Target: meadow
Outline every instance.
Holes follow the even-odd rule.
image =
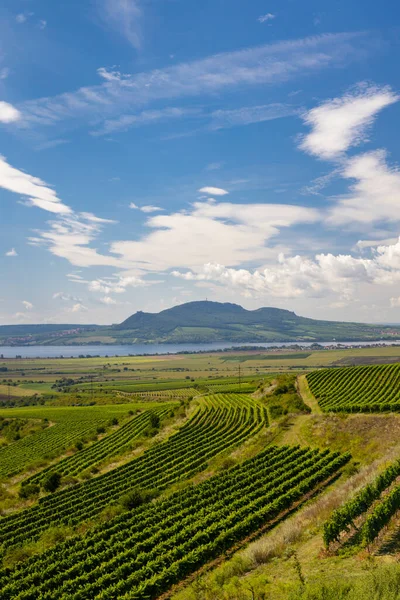
[[[361,589],[375,589],[381,599],[392,598],[384,591],[385,583],[399,581],[397,561],[400,551],[400,417],[397,413],[399,386],[398,347],[379,347],[308,351],[248,351],[149,357],[54,359],[2,359],[0,430],[0,599],[111,598],[195,600],[289,598],[355,598]],[[371,584],[372,564],[377,575]]]

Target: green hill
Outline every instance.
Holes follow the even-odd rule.
[[[159,343],[251,342],[351,341],[362,341],[400,338],[400,326],[386,325],[372,325],[357,323],[323,321],[300,317],[291,311],[269,307],[247,310],[237,304],[206,301],[196,301],[187,303],[156,313],[137,312],[120,324],[111,326],[37,325],[0,326],[0,345],[30,345],[34,344],[53,345],[85,344],[96,343],[106,344]]]

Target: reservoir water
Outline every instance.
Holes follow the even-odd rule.
[[[18,356],[24,358],[47,358],[93,356],[110,357],[115,356],[167,354],[175,354],[181,352],[190,352],[226,350],[235,347],[248,347],[255,346],[259,348],[284,347],[296,346],[296,342],[276,343],[260,343],[256,342],[247,344],[234,343],[212,342],[214,343],[162,344],[105,345],[69,346],[42,346],[38,345],[28,346],[0,346],[0,355],[4,358],[14,358]],[[391,341],[359,342],[340,342],[341,345],[360,347],[379,344],[383,345],[400,344],[400,339]],[[337,342],[330,341],[318,343],[323,346],[335,346]],[[311,343],[301,342],[297,343],[306,349]]]

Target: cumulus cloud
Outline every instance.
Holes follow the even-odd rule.
[[[30,310],[33,309],[33,304],[31,302],[24,300],[23,299],[22,303],[24,306],[26,310]]]
[[[321,159],[330,160],[340,157],[349,148],[367,140],[368,129],[379,112],[384,108],[398,101],[400,97],[388,87],[366,86],[360,86],[356,91],[350,92],[342,97],[327,101],[305,113],[304,122],[311,127],[311,132],[304,136],[300,144],[301,149]]]
[[[10,123],[18,121],[21,119],[21,112],[10,104],[4,101],[0,101],[0,123]],[[1,77],[2,80],[6,77]],[[4,73],[4,71],[1,72]]]
[[[317,254],[313,259],[298,255],[291,257],[280,255],[277,263],[258,270],[237,269],[214,263],[205,264],[200,268],[185,272],[173,271],[171,275],[187,281],[210,282],[236,289],[249,294],[279,298],[324,297],[334,292],[343,300],[349,300],[353,295],[357,285],[363,284],[392,286],[400,283],[400,239],[392,246],[381,246],[376,249],[371,258],[356,258],[350,255]]]
[[[127,288],[132,287],[136,288],[145,286],[147,283],[139,277],[135,275],[117,275],[106,278],[101,278],[86,282],[90,291],[95,292],[103,293],[107,296],[110,294],[120,294],[126,292]]]
[[[5,255],[5,256],[10,257],[14,257],[18,256],[18,254],[14,247],[12,249],[6,252]]]
[[[207,186],[199,189],[198,191],[202,193],[214,196],[221,196],[225,195],[229,193],[227,190],[221,188],[209,186]]]
[[[11,166],[4,157],[0,156],[0,187],[9,191],[25,196],[29,205],[38,207],[42,209],[54,213],[63,214],[72,213],[71,209],[60,201],[55,191],[48,186],[44,181]]]

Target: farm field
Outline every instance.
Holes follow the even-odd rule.
[[[9,438],[0,454],[0,599],[113,598],[196,600],[238,600],[299,598],[318,573],[322,583],[327,572],[331,586],[340,586],[351,569],[362,587],[370,574],[359,562],[373,560],[376,571],[391,580],[396,577],[396,552],[400,552],[400,524],[397,508],[400,504],[400,415],[396,414],[400,365],[392,362],[395,348],[384,348],[380,360],[389,359],[389,364],[371,364],[371,348],[359,350],[311,352],[308,357],[272,358],[273,367],[246,372],[246,363],[262,365],[266,357],[253,354],[183,356],[191,371],[169,371],[174,357],[146,359],[145,370],[125,357],[111,368],[120,369],[119,377],[107,377],[98,359],[58,359],[21,365],[28,380],[15,387],[37,391],[20,399],[24,404],[0,408],[0,420],[21,422],[21,439]],[[317,364],[304,369],[294,363],[311,359],[314,354],[332,359],[331,369]],[[16,361],[7,362],[7,373],[17,377]],[[341,366],[336,363],[356,359],[367,365]],[[67,373],[74,360],[80,369]],[[276,363],[293,360],[286,369]],[[204,360],[211,363],[204,372]]]
[[[396,364],[348,367],[340,369],[330,369],[313,372],[307,375],[307,380],[310,390],[318,401],[320,407],[325,411],[348,412],[367,412],[396,411],[400,409],[400,363]]]

